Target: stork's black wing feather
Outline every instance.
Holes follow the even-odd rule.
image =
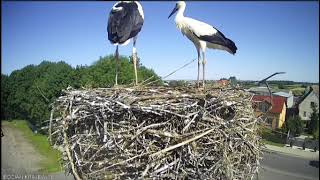
[[[204,41],[219,45],[226,47],[234,54],[236,53],[237,49],[237,48],[234,42],[231,40],[225,37],[224,34],[217,29],[215,28],[217,31],[218,32],[212,35],[206,35],[198,37],[200,39]]]
[[[129,39],[136,36],[140,31],[142,27],[144,21],[138,10],[138,5],[134,2],[129,3],[121,2],[116,5],[117,8],[122,7],[122,8],[123,9],[114,11],[115,10],[111,10],[108,21],[108,39],[113,43],[117,43],[121,44],[128,40]]]

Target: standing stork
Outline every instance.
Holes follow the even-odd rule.
[[[177,12],[175,19],[176,27],[181,31],[183,35],[187,36],[188,39],[192,41],[195,46],[197,50],[198,56],[198,69],[197,84],[199,88],[200,63],[200,52],[201,50],[203,61],[202,60],[203,67],[203,88],[205,85],[205,66],[206,62],[205,53],[206,48],[217,49],[224,50],[232,54],[235,54],[237,50],[235,43],[231,40],[227,38],[218,30],[212,26],[200,21],[184,16],[184,12],[186,7],[186,3],[182,1],[178,1],[175,7],[169,16],[168,19],[176,12]]]
[[[144,15],[142,7],[140,3],[136,1],[119,1],[113,6],[109,15],[108,24],[107,31],[108,29],[108,38],[111,43],[116,46],[116,50],[115,54],[116,58],[116,70],[115,85],[118,85],[118,74],[119,58],[118,45],[127,45],[130,41],[130,39],[133,39],[132,59],[133,59],[135,75],[135,84],[138,85],[137,68],[137,57],[136,44],[137,36],[141,29],[143,25],[144,21]]]

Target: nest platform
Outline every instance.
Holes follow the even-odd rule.
[[[63,163],[66,171],[72,173],[76,179],[252,179],[258,171],[261,154],[261,142],[257,130],[258,119],[255,117],[251,102],[252,95],[240,89],[228,88],[216,88],[203,91],[193,88],[147,87],[149,88],[104,88],[85,90],[68,89],[54,102],[50,120],[49,138],[53,146],[60,147],[63,152]]]

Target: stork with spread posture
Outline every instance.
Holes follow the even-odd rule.
[[[137,36],[141,29],[143,25],[144,21],[144,15],[142,7],[140,3],[136,1],[119,1],[113,6],[109,15],[108,24],[107,31],[108,29],[108,38],[111,43],[116,46],[116,50],[115,54],[116,58],[116,70],[115,85],[118,85],[118,74],[119,58],[118,45],[127,45],[130,41],[130,39],[133,39],[133,43],[132,56],[134,65],[135,77],[135,84],[138,85],[137,68],[137,57],[136,44]]]
[[[169,18],[176,12],[175,22],[177,27],[188,39],[192,41],[195,46],[197,50],[198,56],[198,69],[197,84],[199,88],[200,65],[200,52],[201,50],[203,61],[202,60],[203,69],[203,88],[205,85],[205,66],[206,62],[205,53],[206,48],[217,49],[224,50],[232,54],[235,54],[237,50],[235,43],[231,40],[227,38],[218,30],[212,26],[200,21],[184,16],[184,12],[186,7],[186,3],[182,1],[178,1],[175,7],[171,13],[168,18]]]

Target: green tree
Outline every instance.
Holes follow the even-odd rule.
[[[36,67],[33,65],[29,65],[20,70],[13,71],[10,75],[8,84],[10,93],[7,100],[8,104],[7,106],[9,111],[10,117],[12,119],[23,119],[27,118],[29,110],[33,107],[33,105],[30,101],[30,93],[29,95],[31,85],[32,85],[34,80],[37,79],[38,75],[36,72]]]
[[[38,74],[38,78],[36,78],[30,88],[29,99],[30,103],[34,105],[31,109],[29,109],[28,115],[28,119],[32,120],[35,124],[40,125],[43,120],[47,120],[49,118],[50,110],[50,105],[57,97],[61,95],[61,90],[65,89],[69,86],[75,87],[77,83],[76,78],[74,74],[74,69],[69,65],[61,61],[56,63],[45,61],[38,65],[36,69]]]
[[[237,80],[235,76],[231,76],[229,79],[230,84],[233,86],[235,86],[237,84]]]
[[[8,106],[8,97],[10,93],[9,81],[9,77],[6,75],[1,74],[1,119],[8,119],[10,116]]]
[[[310,134],[314,134],[312,135],[316,134],[316,132],[319,128],[319,112],[316,104],[314,103],[312,103],[311,106],[312,110],[312,114],[310,116],[310,122],[308,128],[308,133]]]
[[[101,58],[88,68],[84,70],[83,75],[81,78],[81,86],[98,87],[109,87],[113,86],[115,82],[116,66],[116,60],[114,56],[107,56],[102,58]],[[134,83],[135,79],[134,70],[133,64],[131,63],[129,58],[120,55],[119,60],[119,65],[118,80],[119,84],[130,84]],[[138,79],[140,82],[150,78],[149,81],[153,81],[159,79],[158,75],[151,69],[147,69],[147,68],[140,64],[138,70]],[[162,83],[160,81],[158,84]]]
[[[60,95],[61,90],[65,88],[69,85],[74,86],[76,81],[75,81],[72,67],[64,62],[59,62],[55,63],[47,61],[44,61],[37,66],[31,65],[27,66],[23,69],[12,72],[9,78],[9,89],[10,93],[7,100],[8,104],[7,106],[9,110],[10,114],[10,118],[25,119],[36,125],[40,125],[43,120],[47,120],[49,117],[49,113],[50,109],[49,105],[54,99]]]
[[[281,89],[285,89],[284,85],[282,84],[278,84],[278,88]]]
[[[50,116],[50,105],[57,97],[61,96],[61,91],[69,86],[76,88],[87,87],[108,87],[113,86],[115,77],[115,60],[114,56],[107,56],[105,57],[100,57],[98,61],[89,66],[83,66],[81,65],[74,68],[62,61],[56,62],[43,61],[38,65],[29,65],[19,70],[13,71],[9,76],[5,75],[1,75],[1,119],[25,119],[35,125],[40,126],[44,120],[48,120]],[[127,57],[120,57],[120,66],[119,79],[120,84],[129,84],[135,81],[133,66]],[[140,64],[138,75],[140,81],[150,78],[149,80],[152,81],[159,79],[159,78],[154,71],[147,68]],[[162,82],[159,80],[158,84]]]
[[[291,131],[289,132],[295,136],[299,136],[303,131],[303,123],[300,117],[298,116],[292,116],[294,117],[289,117],[286,122],[287,123],[285,127],[288,128],[286,129]]]

